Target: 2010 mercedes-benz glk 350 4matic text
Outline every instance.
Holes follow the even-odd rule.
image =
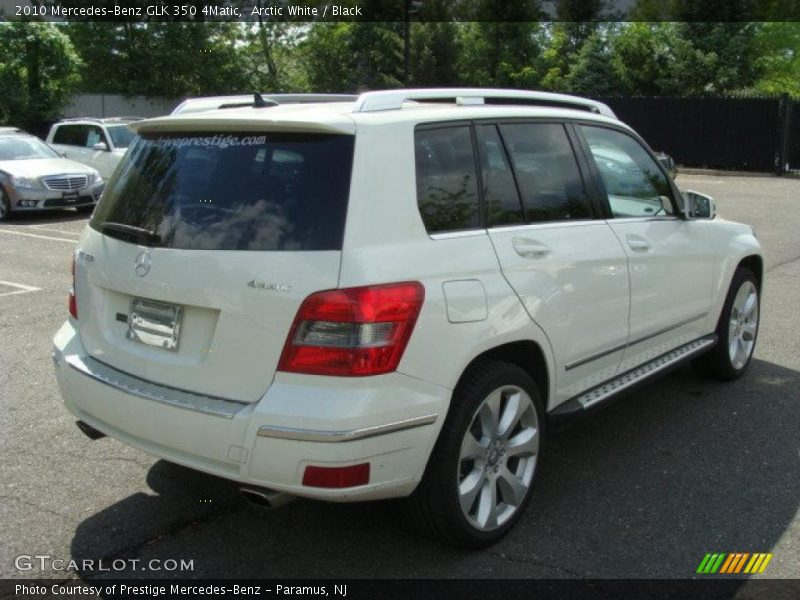
[[[518,521],[529,499],[548,423],[556,417],[583,411],[690,358],[712,377],[733,379],[745,372],[757,338],[763,255],[751,227],[718,219],[711,197],[678,190],[645,143],[605,105],[577,97],[507,90],[453,89],[368,92],[353,102],[241,107],[132,123],[138,135],[111,180],[77,248],[68,320],[55,336],[54,367],[65,404],[90,436],[106,435],[173,462],[233,480],[268,499],[289,494],[339,502],[409,496],[410,514],[429,531],[450,544],[477,547],[497,540]]]

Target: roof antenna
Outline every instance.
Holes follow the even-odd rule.
[[[254,102],[253,106],[257,108],[263,108],[272,106],[276,106],[279,104],[273,100],[265,100],[260,93],[255,92],[254,95]]]

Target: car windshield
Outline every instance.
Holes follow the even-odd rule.
[[[40,140],[34,137],[14,135],[0,136],[0,161],[49,158],[57,158],[60,156],[56,152]]]
[[[106,127],[115,148],[127,148],[131,143],[135,136],[135,132],[126,125],[110,125]]]

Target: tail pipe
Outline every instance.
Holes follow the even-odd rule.
[[[271,510],[283,507],[294,500],[295,496],[265,488],[255,487],[241,487],[239,491],[249,504],[263,510]]]
[[[76,424],[81,431],[88,437],[92,440],[100,439],[107,436],[105,434],[82,421],[78,420]]]

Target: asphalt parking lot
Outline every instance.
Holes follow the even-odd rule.
[[[80,433],[61,403],[51,369],[51,338],[66,317],[70,255],[87,219],[69,212],[18,218],[0,225],[0,457],[0,577],[100,578],[108,573],[64,573],[46,569],[16,570],[16,556],[42,554],[67,560],[129,558],[192,559],[194,569],[180,575],[199,577],[499,577],[690,578],[706,552],[771,552],[775,555],[762,577],[800,578],[800,247],[800,180],[762,177],[679,176],[680,186],[714,195],[721,217],[752,223],[769,256],[759,342],[750,372],[736,384],[705,382],[686,366],[549,439],[530,509],[510,536],[486,551],[468,553],[446,549],[413,533],[403,522],[397,502],[337,505],[302,500],[265,515],[252,515],[229,482],[169,464],[107,438],[93,442]],[[175,576],[171,573],[129,569],[115,575],[127,577]]]

